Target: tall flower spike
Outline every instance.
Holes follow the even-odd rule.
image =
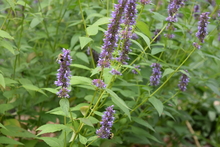
[[[171,0],[169,5],[168,6],[168,12],[169,16],[165,19],[169,22],[177,22],[178,20],[177,21],[177,16],[176,16],[179,9],[181,7],[184,5],[184,0]]]
[[[122,15],[124,11],[125,7],[127,3],[127,0],[118,0],[119,3],[115,5],[115,11],[112,12],[112,17],[111,22],[108,26],[108,28],[106,32],[105,31],[105,36],[104,43],[102,47],[102,51],[101,51],[98,63],[98,66],[102,67],[102,68],[106,67],[110,67],[110,61],[112,58],[112,54],[114,50],[114,49],[117,45],[118,38],[118,34],[120,26],[120,25],[122,22]]]
[[[189,77],[185,74],[182,74],[181,79],[180,77],[180,81],[178,85],[178,86],[181,91],[185,91],[187,89],[186,85],[187,86],[189,81]],[[188,73],[188,71],[186,70],[184,71]]]
[[[199,5],[195,5],[194,8],[194,14],[193,14],[195,19],[198,19],[199,15],[198,13],[200,13],[200,6]]]
[[[200,16],[200,19],[198,23],[199,27],[198,25],[198,30],[196,34],[196,35],[200,41],[200,42],[204,43],[204,39],[207,34],[208,34],[207,27],[209,22],[208,21],[210,17],[208,17],[209,13],[210,12],[204,12],[206,13],[202,13]]]
[[[63,48],[62,52],[64,52],[58,56],[60,56],[58,62],[60,64],[60,68],[56,71],[58,71],[57,76],[57,81],[55,81],[55,85],[60,86],[61,86],[61,88],[57,94],[59,97],[68,98],[69,98],[68,92],[69,94],[70,90],[66,89],[68,88],[70,84],[70,80],[71,74],[70,69],[69,67],[72,61],[70,54],[70,50],[66,49]]]
[[[158,63],[154,63],[150,66],[153,67],[152,72],[152,76],[150,78],[150,84],[151,86],[155,86],[159,85],[162,72],[161,71],[161,65]]]
[[[128,53],[132,50],[130,50],[131,41],[130,40],[132,37],[132,26],[135,25],[136,21],[137,10],[136,7],[137,0],[130,0],[127,2],[127,6],[125,8],[125,13],[124,20],[125,28],[122,32],[122,38],[123,42],[121,51],[119,53],[119,57],[115,59],[123,64],[127,64],[127,62],[125,62],[131,58],[128,57]]]
[[[113,116],[115,112],[115,110],[113,110],[114,105],[107,107],[105,113],[104,111],[104,115],[102,117],[102,121],[100,122],[101,126],[100,129],[97,130],[96,133],[100,138],[109,138],[109,137],[111,133],[111,129],[113,125],[113,122],[115,118]]]

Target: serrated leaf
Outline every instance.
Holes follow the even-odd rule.
[[[94,40],[90,39],[92,38],[86,37],[79,37],[80,45],[82,50],[88,43],[89,43]]]
[[[161,22],[162,20],[162,22],[167,18],[162,15],[156,12],[151,12],[153,13],[152,17],[157,20]]]
[[[86,138],[80,134],[79,135],[79,140],[82,144],[86,144],[87,142],[87,138]]]
[[[93,70],[89,68],[89,67],[79,64],[71,64],[70,66],[79,68],[89,70]]]
[[[149,97],[149,101],[154,107],[157,111],[159,115],[160,117],[163,111],[164,106],[163,106],[162,102],[154,97],[151,97],[150,99]]]
[[[99,137],[97,136],[93,136],[89,138],[88,141],[92,141],[97,139]]]
[[[36,135],[38,136],[42,134],[55,132],[60,131],[66,129],[70,129],[70,128],[62,124],[46,124],[42,126],[41,126],[36,130],[39,130],[37,131],[42,130],[39,134]]]
[[[86,54],[82,52],[77,52],[76,55],[77,58],[85,62],[85,63],[89,64],[89,62],[88,58]]]
[[[43,21],[43,18],[39,17],[35,17],[37,18],[33,18],[30,24],[30,28],[34,28],[35,27]]]
[[[140,32],[135,32],[136,34],[142,37],[150,49],[150,39],[144,34]]]
[[[155,132],[155,130],[153,128],[147,121],[137,117],[132,117],[132,120],[139,124],[140,124],[150,129]]]
[[[110,18],[108,17],[104,17],[99,19],[92,25],[100,26],[98,25],[108,24],[110,22]]]
[[[64,146],[63,140],[53,137],[40,137],[39,139],[43,140],[43,141],[49,145],[51,147],[60,147]]]
[[[13,139],[7,137],[1,136],[0,139],[0,144],[4,144],[15,145],[24,145],[24,144]]]
[[[6,113],[4,112],[12,109],[16,106],[11,105],[13,104],[7,103],[9,104],[0,104],[0,113],[4,113],[2,114]]]
[[[5,31],[1,30],[0,31],[0,37],[10,39],[14,39],[10,34]]]
[[[73,85],[81,84],[84,85],[91,85],[92,84],[92,80],[90,78],[78,76],[72,76],[71,79],[70,84]]]
[[[86,29],[89,36],[96,35],[98,32],[98,26],[92,25],[86,28]]]
[[[151,54],[154,55],[161,52],[165,51],[165,49],[161,48],[154,48],[151,50]]]
[[[96,74],[97,74],[101,71],[101,67],[97,66],[99,67],[97,67],[94,69],[92,69],[92,73],[90,77],[91,77]]]
[[[4,78],[2,74],[0,74],[0,84],[5,90],[5,82]]]
[[[37,137],[33,134],[29,132],[24,129],[17,126],[8,125],[4,127],[6,127],[6,129],[0,129],[0,132],[5,135],[13,137],[18,137],[31,138],[35,138]]]
[[[79,118],[80,121],[89,126],[94,127],[90,120],[86,118]]]
[[[174,70],[170,68],[169,68],[165,69],[165,71],[163,73],[162,78],[169,74],[171,74]]]
[[[19,5],[21,5],[28,8],[31,8],[27,3],[21,0],[18,0],[17,3]]]
[[[48,91],[52,93],[57,94],[58,90],[57,89],[49,88],[41,88],[44,90]]]
[[[142,32],[150,38],[151,38],[151,33],[149,29],[149,26],[145,23],[142,21],[138,21],[137,24],[138,30],[139,28],[141,32]]]
[[[111,98],[114,104],[118,106],[121,110],[125,112],[125,113],[129,118],[130,120],[131,118],[129,111],[129,108],[124,101],[120,98],[119,98],[117,94],[110,89],[106,89],[108,88],[104,89],[107,90],[105,91],[111,95]]]
[[[22,85],[26,90],[30,90],[39,92],[45,95],[46,96],[47,96],[41,89],[31,84],[24,84]]]
[[[69,100],[66,98],[62,98],[59,102],[61,108],[66,116],[70,115],[69,114],[69,108],[70,108],[69,104]]]
[[[143,51],[144,50],[141,44],[135,40],[131,40],[131,42],[135,44]]]
[[[9,51],[14,55],[15,55],[15,53],[11,43],[5,40],[0,40],[0,46],[4,47],[5,48]]]

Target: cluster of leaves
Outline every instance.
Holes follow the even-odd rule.
[[[116,1],[105,0],[101,1],[95,0],[34,0],[20,0],[16,1],[4,0],[0,3],[0,89],[0,146],[51,146],[55,147],[66,146],[128,146],[146,144],[154,146],[159,146],[163,145],[178,146],[182,145],[191,146],[196,142],[202,145],[220,146],[220,139],[220,121],[219,86],[220,80],[219,76],[220,58],[219,48],[220,44],[218,37],[220,19],[218,13],[220,0],[212,1],[199,0],[187,1],[184,7],[180,8],[178,16],[178,22],[172,24],[177,28],[172,32],[176,36],[172,39],[168,38],[163,35],[171,32],[166,29],[167,24],[166,17],[168,16],[167,9],[169,1],[154,0],[150,5],[142,5],[138,2],[138,14],[137,21],[134,32],[140,37],[136,40],[132,40],[130,59],[127,65],[121,65],[122,76],[117,76],[109,73],[110,69],[106,68],[101,73],[97,63],[96,53],[100,53],[105,32],[113,9],[113,5]],[[73,61],[70,67],[72,73],[70,99],[59,99],[56,94],[58,90],[54,83],[58,66],[56,59],[57,55],[61,53],[61,48],[70,49]],[[100,126],[99,122],[105,108],[115,104],[116,115],[112,131],[114,135],[112,140],[97,138],[96,131]],[[198,18],[195,18],[193,8],[197,3],[200,7],[200,12],[210,12],[210,17],[208,28],[208,34],[199,51],[193,47],[193,42],[198,42],[196,35],[198,24]],[[150,77],[152,73],[151,63],[161,63],[163,72],[161,84],[157,86],[150,86]],[[178,88],[179,79],[182,73],[190,75],[190,82],[185,92],[181,92]],[[92,79],[97,79],[102,75],[104,81],[108,86],[103,89],[97,89],[92,83]],[[141,70],[136,75],[131,72],[134,68],[134,64],[139,65]],[[89,47],[90,55],[86,54]],[[157,32],[156,38],[153,32]],[[189,74],[183,71],[188,70]]]

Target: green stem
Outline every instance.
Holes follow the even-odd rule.
[[[81,3],[81,2],[82,1],[78,0],[81,14],[82,20],[83,18],[83,23],[86,34],[86,36],[89,36],[87,32],[86,26],[86,22],[84,17],[82,8]]]

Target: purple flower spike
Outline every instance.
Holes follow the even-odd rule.
[[[151,2],[151,0],[140,0],[140,3],[144,5],[152,3]]]
[[[178,85],[178,86],[181,91],[185,91],[187,89],[186,85],[187,86],[189,81],[189,77],[185,74],[182,74],[181,79],[180,77],[180,81]],[[188,73],[188,71],[186,70],[184,71]]]
[[[113,69],[109,72],[113,75],[122,75],[121,72],[114,69]]]
[[[194,8],[194,18],[197,19],[198,19],[199,15],[198,13],[200,13],[200,6],[199,5],[195,5]]]
[[[115,112],[115,110],[113,110],[114,105],[107,107],[105,113],[104,111],[104,115],[102,117],[102,121],[100,122],[101,126],[100,129],[97,130],[96,133],[100,138],[109,138],[111,131],[112,125],[113,127],[113,122],[115,118],[113,116]]]
[[[134,68],[136,68],[132,70],[132,73],[137,74],[138,74],[137,69],[138,71],[142,70],[140,69],[140,65],[134,65]],[[136,69],[136,70],[135,70],[135,69]]]
[[[200,16],[200,19],[198,23],[199,27],[198,25],[198,33],[197,31],[196,35],[200,41],[200,42],[204,43],[204,39],[207,34],[208,34],[207,27],[209,22],[208,21],[210,17],[208,17],[209,13],[210,12],[204,12],[206,13],[202,13]]]
[[[94,79],[92,82],[92,84],[99,88],[106,88],[106,84],[100,79]]]
[[[150,66],[153,67],[152,72],[153,72],[151,77],[150,78],[150,84],[151,86],[155,86],[159,85],[162,72],[161,71],[161,65],[158,63],[154,63]]]
[[[165,19],[169,22],[177,22],[178,20],[176,16],[177,16],[177,13],[180,8],[184,5],[184,0],[171,0],[169,5],[168,6],[168,12],[169,16]]]
[[[111,22],[108,26],[108,28],[106,32],[105,31],[105,36],[104,43],[102,47],[102,51],[101,51],[98,63],[98,67],[99,66],[103,68],[110,67],[110,62],[112,58],[112,54],[114,50],[117,45],[118,38],[118,34],[120,27],[121,22],[122,24],[122,15],[126,6],[127,2],[127,0],[118,0],[119,3],[115,5],[115,9],[112,13],[112,17]]]
[[[57,81],[55,81],[55,85],[60,86],[61,86],[61,88],[59,92],[57,93],[58,97],[70,98],[69,97],[68,93],[71,91],[66,88],[68,88],[70,84],[70,80],[71,74],[70,69],[69,67],[72,61],[70,54],[70,50],[66,49],[63,48],[62,52],[64,52],[58,56],[60,56],[60,60],[59,58],[58,63],[60,64],[60,68],[56,71],[58,71],[57,76]]]
[[[130,50],[131,41],[130,40],[132,37],[133,36],[132,31],[132,25],[135,25],[136,23],[136,18],[137,12],[136,5],[137,0],[129,0],[125,9],[125,15],[124,20],[125,28],[122,32],[121,35],[123,42],[122,46],[122,50],[119,53],[119,57],[115,59],[117,60],[117,61],[122,63],[123,64],[127,64],[127,62],[125,62],[131,58],[128,57],[128,53],[132,50]]]

